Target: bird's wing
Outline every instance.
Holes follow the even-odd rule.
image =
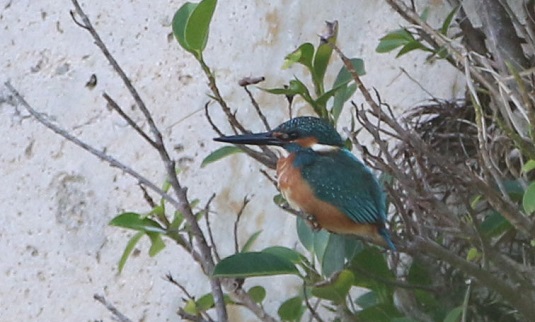
[[[385,219],[385,199],[384,194],[376,178],[370,170],[347,150],[341,150],[324,155],[320,155],[312,164],[302,167],[303,178],[307,181],[318,198],[334,205],[355,222],[366,224],[373,224],[384,223]]]

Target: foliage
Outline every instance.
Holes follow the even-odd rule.
[[[291,79],[286,86],[259,89],[269,93],[289,97],[290,111],[293,97],[298,97],[310,105],[318,116],[336,125],[343,109],[358,87],[371,110],[353,105],[356,122],[377,141],[380,153],[373,154],[359,145],[354,130],[351,139],[369,164],[385,174],[391,213],[390,227],[395,230],[404,254],[387,253],[353,238],[314,231],[300,218],[297,223],[297,232],[303,251],[277,246],[253,252],[253,244],[260,232],[253,234],[243,248],[219,260],[211,277],[242,279],[260,276],[294,275],[302,281],[303,290],[281,301],[277,312],[281,320],[298,321],[330,311],[339,319],[353,319],[361,321],[446,321],[499,319],[506,321],[532,316],[535,297],[535,278],[527,272],[535,262],[531,216],[535,211],[535,181],[532,173],[535,168],[535,114],[533,93],[525,72],[529,67],[521,57],[504,58],[497,53],[499,48],[487,48],[483,54],[477,50],[477,42],[465,43],[476,29],[468,25],[462,5],[455,5],[437,29],[427,23],[428,10],[420,15],[399,1],[387,1],[411,25],[391,32],[380,39],[376,52],[386,53],[399,49],[396,58],[420,50],[430,58],[445,59],[467,77],[466,97],[458,102],[436,102],[410,110],[402,121],[392,115],[387,104],[370,96],[359,77],[365,74],[363,61],[358,58],[346,59],[330,89],[326,90],[325,77],[336,47],[337,23],[329,25],[334,29],[329,38],[317,46],[306,42],[286,56],[283,68],[301,65],[310,75],[310,85],[298,78]],[[219,103],[234,130],[246,132],[219,93],[214,74],[203,57],[216,0],[203,0],[197,4],[187,3],[178,10],[173,19],[173,32],[180,46],[198,60],[209,81],[213,99]],[[116,217],[110,224],[137,231],[128,243],[119,265],[120,271],[136,243],[146,234],[151,242],[149,253],[152,257],[165,246],[162,237],[168,237],[186,246],[193,237],[179,211],[169,215],[163,199],[146,214],[125,213]],[[242,151],[272,169],[275,156],[270,150],[262,150],[264,157],[248,148],[222,147],[205,158],[203,166]],[[187,301],[184,308],[185,313],[201,316],[214,307],[214,296],[207,294],[200,298]],[[246,292],[251,301],[260,305],[269,295],[264,288],[255,285]],[[487,21],[483,31],[488,38],[496,34]],[[456,50],[462,45],[471,52],[467,59]],[[288,206],[280,195],[273,199],[284,209]],[[352,290],[357,287],[368,289],[355,298]],[[465,37],[462,44],[448,37],[454,34]],[[525,30],[525,26],[513,26],[512,30]],[[227,295],[225,304],[236,304]],[[206,213],[202,210],[195,214],[199,219]],[[519,111],[520,117],[511,111],[511,106]],[[509,24],[518,23],[519,19],[509,19]],[[515,13],[505,10],[510,17]],[[496,150],[499,139],[501,148]]]

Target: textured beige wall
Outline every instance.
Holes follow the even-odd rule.
[[[69,15],[71,1],[7,1],[0,3],[0,167],[0,300],[0,321],[75,321],[110,320],[110,314],[92,298],[94,293],[103,294],[134,320],[159,321],[178,321],[176,312],[183,296],[177,288],[163,280],[169,271],[196,296],[208,291],[208,284],[187,254],[171,244],[155,258],[147,256],[148,242],[138,244],[140,252],[129,260],[123,273],[117,274],[117,262],[131,233],[106,226],[113,216],[125,210],[143,211],[147,209],[135,180],[103,163],[49,131],[28,116],[26,111],[10,102],[3,84],[8,79],[33,106],[88,142],[106,150],[156,182],[161,182],[164,176],[158,157],[117,115],[108,110],[101,95],[105,90],[125,108],[134,103],[86,31],[75,26]],[[276,208],[270,201],[276,190],[259,174],[257,165],[243,156],[236,156],[203,169],[199,167],[202,158],[219,146],[210,140],[214,135],[203,116],[202,107],[208,99],[206,81],[196,63],[169,38],[171,17],[184,1],[96,1],[83,1],[83,5],[104,40],[139,90],[164,133],[169,146],[177,146],[172,155],[185,170],[180,178],[192,197],[205,202],[214,191],[218,194],[212,208],[218,212],[212,216],[215,237],[223,255],[229,255],[234,247],[230,236],[236,212],[244,195],[248,194],[254,200],[246,209],[240,230],[242,242],[259,228],[264,230],[256,245],[257,249],[273,245],[296,246],[293,218]],[[316,42],[324,20],[340,20],[339,44],[348,55],[365,59],[368,74],[363,80],[380,91],[383,98],[398,109],[426,100],[428,96],[399,70],[400,65],[437,96],[448,98],[463,84],[451,67],[439,62],[429,66],[424,64],[424,56],[412,55],[396,60],[393,55],[378,55],[374,51],[380,37],[402,23],[382,1],[355,0],[339,1],[246,1],[221,1],[216,11],[205,58],[216,72],[222,93],[243,120],[254,130],[262,130],[261,125],[242,90],[235,84],[241,77],[264,75],[267,79],[265,86],[277,86],[288,80],[301,69],[281,70],[283,57],[304,41]],[[268,286],[267,309],[275,315],[280,301],[297,293],[297,281],[292,278],[261,278],[247,280],[246,287],[259,283]],[[286,105],[282,98],[256,93],[273,125],[285,119]],[[84,86],[92,73],[97,74],[98,84],[93,90]],[[432,13],[444,11],[441,1],[433,1]],[[328,78],[332,80],[341,64],[336,61]],[[297,106],[300,114],[307,114],[307,108],[301,102]],[[215,121],[224,125],[220,113],[214,112]],[[132,110],[135,119],[144,124],[137,110]],[[243,320],[233,311],[234,320]]]

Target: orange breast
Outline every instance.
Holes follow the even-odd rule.
[[[348,217],[337,208],[328,203],[317,198],[309,184],[303,178],[299,170],[293,166],[294,154],[290,154],[288,157],[279,159],[277,165],[278,186],[282,194],[292,207],[299,209],[308,214],[313,216],[320,227],[332,232],[340,234],[354,234],[366,237],[377,243],[384,244],[383,240],[378,234],[378,230],[377,226],[368,224],[359,224]]]

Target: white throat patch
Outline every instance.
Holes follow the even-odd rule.
[[[336,151],[341,148],[335,146],[327,145],[323,144],[315,143],[309,147],[313,150],[313,151],[321,153],[325,153],[329,152]]]

